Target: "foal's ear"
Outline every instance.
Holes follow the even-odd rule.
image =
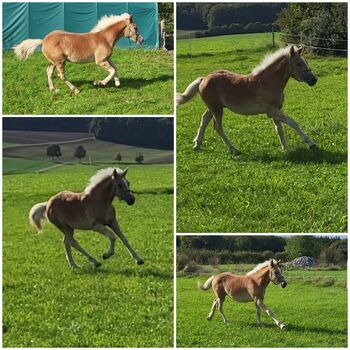
[[[275,260],[271,259],[269,261],[269,267],[271,267],[271,269],[274,265],[274,261]]]
[[[114,169],[113,172],[112,176],[115,180],[118,176],[118,173],[116,169]]]
[[[128,171],[128,168],[126,168],[123,172],[122,174],[124,178],[125,177]]]
[[[304,50],[304,47],[302,46],[298,48],[297,51],[300,56],[303,52]]]
[[[294,46],[293,44],[290,48],[290,55],[293,56],[295,52],[294,47]]]

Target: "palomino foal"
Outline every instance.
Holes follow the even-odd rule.
[[[88,230],[92,230],[101,234],[109,238],[110,242],[109,248],[103,255],[104,260],[114,255],[114,249],[116,236],[120,238],[138,265],[145,263],[138,255],[129,243],[117,223],[115,210],[112,203],[115,196],[129,205],[134,205],[135,198],[129,187],[129,183],[125,177],[127,170],[122,171],[120,168],[108,168],[99,170],[91,179],[89,183],[83,192],[79,193],[64,191],[57,194],[52,197],[45,203],[39,203],[33,206],[30,211],[29,216],[30,223],[40,232],[42,231],[42,225],[44,221],[48,220],[58,228],[64,235],[64,243],[66,251],[66,256],[69,266],[73,268],[77,267],[73,259],[71,251],[71,247],[73,247],[86,257],[95,267],[99,267],[101,263],[83,249],[74,237],[74,229]]]
[[[206,128],[213,117],[214,127],[218,134],[226,145],[231,153],[236,154],[240,153],[236,146],[230,142],[223,130],[222,123],[223,111],[225,107],[236,113],[243,115],[253,115],[265,113],[273,120],[283,151],[287,148],[282,122],[293,128],[310,148],[316,147],[316,143],[302,131],[294,119],[286,115],[281,111],[284,99],[283,91],[290,77],[300,81],[305,82],[310,86],[316,85],[317,79],[309,68],[305,59],[301,57],[303,49],[292,46],[280,49],[266,58],[248,75],[242,75],[223,70],[214,72],[205,77],[198,78],[190,84],[182,94],[177,94],[177,105],[183,104],[189,101],[199,92],[203,101],[208,108],[203,115],[197,134],[194,140],[194,150],[200,149],[204,136]]]
[[[50,91],[54,91],[53,78],[54,71],[57,67],[58,74],[61,80],[68,86],[70,90],[76,94],[80,92],[65,76],[64,70],[65,62],[82,63],[94,62],[110,74],[103,80],[95,80],[94,85],[105,86],[110,80],[114,78],[115,86],[120,87],[120,81],[115,65],[111,59],[113,53],[113,49],[118,39],[123,36],[139,44],[143,43],[143,37],[139,34],[136,23],[133,22],[132,15],[127,14],[123,14],[119,16],[106,16],[102,17],[94,28],[88,33],[73,33],[57,30],[50,32],[43,40],[39,39],[28,39],[14,47],[14,52],[20,59],[25,60],[32,54],[38,46],[42,44],[42,53],[50,63],[47,69],[48,84]]]
[[[223,305],[226,295],[239,302],[254,302],[256,307],[257,325],[261,327],[260,313],[260,309],[262,309],[271,317],[278,327],[283,329],[285,326],[263,302],[266,288],[271,280],[274,284],[278,284],[283,288],[285,288],[287,284],[276,261],[272,259],[258,265],[244,276],[237,275],[227,272],[209,278],[203,285],[199,281],[197,282],[198,286],[201,290],[208,290],[211,286],[216,296],[214,300],[211,310],[206,320],[211,320],[214,314],[216,307],[222,316],[224,323],[228,323],[229,321],[226,317],[223,311]]]

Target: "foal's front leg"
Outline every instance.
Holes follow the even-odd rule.
[[[259,300],[256,300],[256,305],[264,310],[273,320],[279,328],[283,329],[286,327],[284,323],[276,318],[275,314],[273,313],[271,309],[270,309],[265,305],[261,299],[257,299]]]
[[[104,235],[108,237],[110,241],[110,245],[108,250],[103,254],[103,259],[106,259],[114,255],[115,246],[115,242],[116,238],[114,233],[101,224],[98,224],[93,227],[93,230]]]
[[[313,148],[317,146],[315,142],[306,134],[304,132],[299,126],[296,121],[292,118],[285,115],[280,110],[276,109],[273,109],[267,112],[268,116],[269,116],[276,120],[284,123],[287,124],[295,130],[303,140],[304,142],[308,144],[309,148]]]
[[[108,72],[110,74],[103,80],[95,80],[93,84],[97,86],[105,86],[116,74],[116,68],[113,62],[111,65],[111,60],[107,60],[102,62],[96,63],[97,64]],[[115,86],[120,86],[120,82],[118,76],[116,81],[115,79],[115,83],[117,85]]]
[[[125,236],[121,230],[116,220],[113,220],[111,224],[108,224],[108,226],[112,228],[112,229],[121,240],[128,250],[131,255],[134,259],[138,265],[140,265],[144,263],[144,260],[138,256],[138,255],[131,245],[130,244]]]

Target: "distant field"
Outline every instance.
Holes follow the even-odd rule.
[[[5,146],[3,152],[3,173],[8,174],[23,173],[29,171],[33,171],[48,167],[55,164],[46,155],[47,144],[56,143],[60,144],[62,156],[57,161],[62,162],[76,163],[79,161],[74,156],[74,151],[78,145],[82,145],[88,153],[82,162],[89,163],[90,157],[92,162],[108,163],[112,163],[119,152],[122,156],[122,163],[134,163],[136,154],[141,153],[144,157],[144,163],[148,164],[161,163],[171,164],[173,160],[173,151],[144,148],[125,145],[116,144],[92,138],[91,134],[73,133],[30,132],[22,131],[24,132],[8,133],[5,129],[4,136]],[[17,144],[7,144],[6,141],[12,141],[16,140]]]
[[[156,165],[130,166],[128,178],[136,195],[136,202],[132,207],[115,199],[119,224],[134,247],[145,260],[145,264],[141,266],[136,265],[120,241],[116,242],[116,255],[105,261],[102,260],[102,254],[108,246],[108,239],[90,231],[85,232],[77,230],[76,235],[82,246],[102,262],[102,266],[96,270],[78,252],[72,251],[81,269],[74,271],[67,267],[62,239],[63,235],[50,224],[45,225],[44,234],[38,235],[28,223],[28,212],[33,204],[45,201],[55,193],[64,190],[83,191],[90,177],[100,168],[75,165],[62,167],[54,171],[42,174],[3,175],[3,282],[2,318],[3,322],[3,347],[83,347],[173,347],[173,165]]]
[[[207,128],[205,140],[201,152],[192,151],[192,141],[196,133],[205,106],[199,97],[177,109],[177,232],[318,232],[347,232],[347,58],[307,55],[307,61],[318,78],[317,85],[311,87],[291,79],[286,86],[284,110],[286,114],[292,116],[299,124],[320,146],[315,152],[310,151],[291,128],[285,127],[289,148],[288,152],[282,153],[272,121],[264,116],[244,117],[225,110],[223,122],[226,133],[243,153],[237,157],[232,157],[211,126]],[[177,41],[177,91],[183,91],[194,79],[219,69],[225,69],[244,74],[251,72],[267,53],[271,52],[271,33],[232,35]]]
[[[121,81],[121,87],[116,89],[112,81],[105,87],[94,87],[93,80],[105,78],[107,74],[103,69],[93,64],[66,64],[66,77],[82,92],[77,96],[71,93],[66,85],[54,75],[54,85],[59,88],[59,92],[53,93],[48,91],[46,70],[48,62],[41,52],[37,52],[26,61],[19,61],[12,52],[3,52],[3,114],[87,114],[132,115],[136,114],[143,115],[163,114],[168,115],[173,114],[173,81],[174,77],[173,56],[162,50],[129,50],[115,49],[112,58],[117,66]]]
[[[206,318],[210,310],[214,296],[212,289],[204,292],[197,288],[196,282],[199,278],[203,283],[211,274],[196,277],[177,277],[177,347],[204,347],[208,348],[223,347],[258,347],[275,348],[294,347],[298,348],[307,347],[319,348],[326,347],[347,347],[347,290],[344,283],[325,287],[313,283],[312,279],[302,282],[302,276],[306,274],[315,275],[311,278],[323,277],[323,271],[316,271],[294,270],[290,275],[288,270],[285,274],[288,284],[285,290],[272,284],[266,289],[265,304],[287,325],[287,329],[283,331],[277,328],[269,316],[262,312],[261,317],[263,325],[261,329],[256,327],[256,320],[255,307],[253,303],[239,303],[227,298],[224,304],[225,315],[232,322],[225,325],[217,311],[210,323]],[[328,276],[333,276],[338,279],[340,273],[342,282],[346,280],[346,270],[340,271],[326,271]],[[300,276],[300,280],[295,280],[296,275]]]

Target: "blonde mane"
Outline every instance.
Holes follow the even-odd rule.
[[[90,32],[98,32],[116,23],[124,20],[130,18],[130,15],[127,13],[125,13],[121,15],[109,15],[104,16],[101,18],[100,19],[96,25]]]
[[[98,172],[89,179],[89,182],[87,186],[84,191],[84,192],[88,194],[89,193],[99,184],[105,180],[109,177],[111,177],[114,171],[115,170],[116,170],[118,174],[122,174],[123,170],[119,168],[115,168],[109,167],[110,168],[106,168],[98,170]]]
[[[257,265],[254,269],[250,271],[246,274],[247,276],[251,275],[260,270],[268,266],[270,260],[268,260],[264,262]],[[274,259],[272,259],[273,263],[276,264],[277,264],[277,261]]]
[[[291,46],[287,46],[285,47],[280,49],[273,53],[267,55],[260,63],[260,64],[253,69],[252,74],[255,75],[259,74],[282,57],[285,56],[290,56],[290,52]],[[294,46],[294,49],[297,50],[297,46]]]

